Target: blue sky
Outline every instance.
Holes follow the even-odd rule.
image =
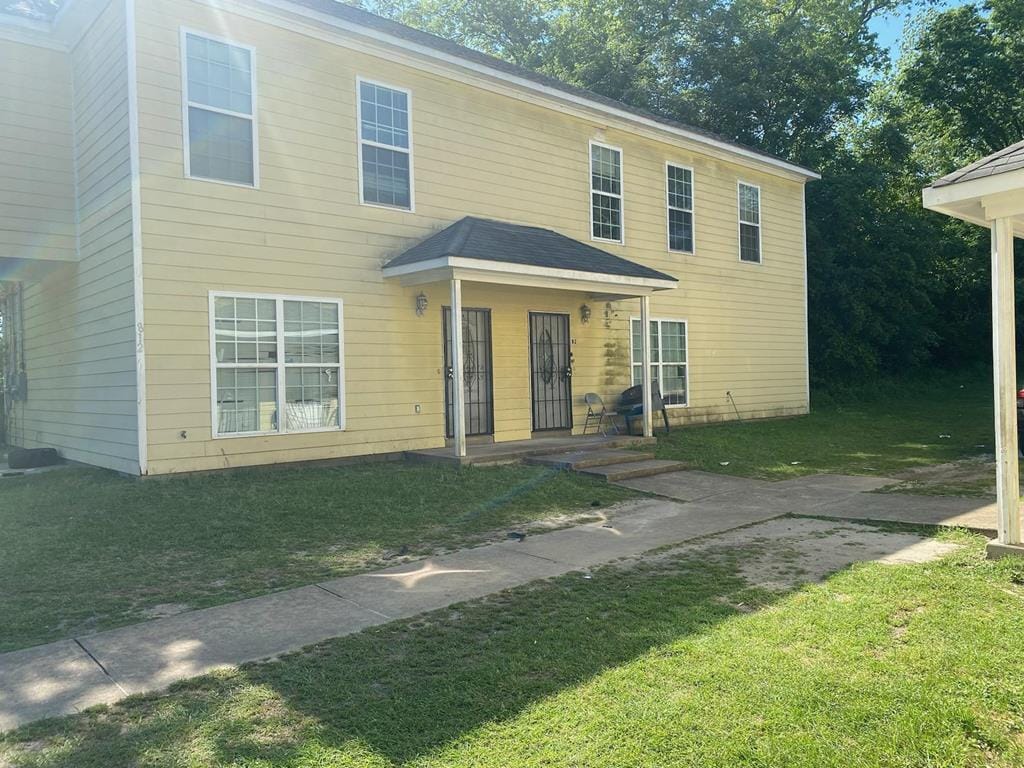
[[[873,19],[870,25],[871,30],[877,34],[879,43],[889,49],[891,57],[895,59],[898,55],[905,22],[912,13],[905,10],[900,12],[877,17]],[[966,0],[939,0],[932,5],[939,10],[967,4],[971,4]]]

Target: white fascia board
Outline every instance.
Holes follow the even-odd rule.
[[[494,261],[461,257],[442,257],[437,259],[392,267],[384,267],[383,272],[384,278],[402,278],[406,284],[434,282],[439,280],[457,278],[472,281],[583,291],[595,290],[633,295],[644,295],[653,291],[674,289],[679,284],[673,280],[625,276]]]
[[[602,118],[613,117],[625,123],[652,131],[663,141],[667,137],[684,140],[698,149],[712,149],[716,155],[735,162],[739,159],[755,163],[760,170],[796,180],[805,181],[821,178],[819,174],[784,160],[771,157],[706,136],[700,133],[671,125],[547,85],[449,53],[298,5],[285,0],[203,0],[213,7],[232,12],[251,15],[251,4],[271,10],[278,19],[283,15],[295,16],[381,44],[392,50],[412,52],[416,57],[400,63],[423,69],[422,60],[427,59],[443,64],[449,76],[454,68],[512,87],[520,93],[527,92],[545,97],[544,105],[550,107],[561,106],[561,111],[586,110]],[[309,34],[309,29],[298,30]],[[328,40],[337,44],[338,39]]]
[[[944,204],[954,203],[1016,191],[1024,196],[1024,169],[1017,170],[976,179],[936,187],[930,186],[923,189],[922,196],[925,208],[937,210]]]

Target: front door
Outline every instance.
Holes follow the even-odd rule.
[[[464,391],[465,395],[465,422],[467,435],[487,435],[493,432],[492,356],[490,311],[486,309],[463,309],[462,314]],[[443,307],[444,364],[445,376],[445,411],[446,437],[454,437],[453,404],[453,372],[451,366],[451,307]]]
[[[533,431],[572,429],[572,411],[571,378],[572,374],[568,315],[549,313],[529,313],[529,324],[532,409]]]

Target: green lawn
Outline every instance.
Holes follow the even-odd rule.
[[[981,378],[944,375],[932,380],[888,386],[884,392],[843,402],[837,397],[822,405],[816,403],[810,415],[796,418],[730,423],[674,430],[667,436],[658,432],[657,454],[659,458],[680,460],[704,470],[775,480],[822,472],[865,475],[890,475],[914,468],[993,452],[992,385]]]
[[[476,542],[488,534],[553,516],[585,513],[636,494],[605,483],[534,467],[514,466],[457,470],[437,466],[376,463],[335,468],[257,469],[183,477],[134,480],[100,470],[68,469],[0,482],[0,652],[136,621],[184,608],[213,605],[382,565],[390,552],[417,555]]]
[[[0,740],[0,764],[41,768],[228,766],[295,768],[408,766],[450,768],[681,766],[852,766],[1000,767],[1024,765],[1024,562],[985,562],[982,539],[947,533],[965,546],[941,560],[917,565],[857,564],[821,582],[777,593],[754,587],[740,573],[757,542],[672,555],[631,568],[604,567],[587,579],[574,574],[342,638],[284,659],[179,684],[167,694],[135,699],[110,708],[25,727]]]

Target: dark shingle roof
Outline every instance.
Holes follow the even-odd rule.
[[[616,276],[677,281],[672,276],[614,255],[548,229],[519,225],[467,216],[422,241],[388,262],[385,267],[402,266],[447,257],[460,257]]]
[[[537,84],[660,123],[668,127],[686,131],[768,160],[785,163],[793,168],[817,178],[817,173],[782,158],[739,143],[705,130],[670,119],[660,115],[642,110],[583,88],[565,83],[555,78],[466,47],[449,40],[405,25],[336,0],[288,0],[294,4],[445,53],[458,58],[532,81]]]
[[[939,179],[934,182],[931,186],[935,188],[983,178],[1017,170],[1024,169],[1024,140],[996,152]]]

